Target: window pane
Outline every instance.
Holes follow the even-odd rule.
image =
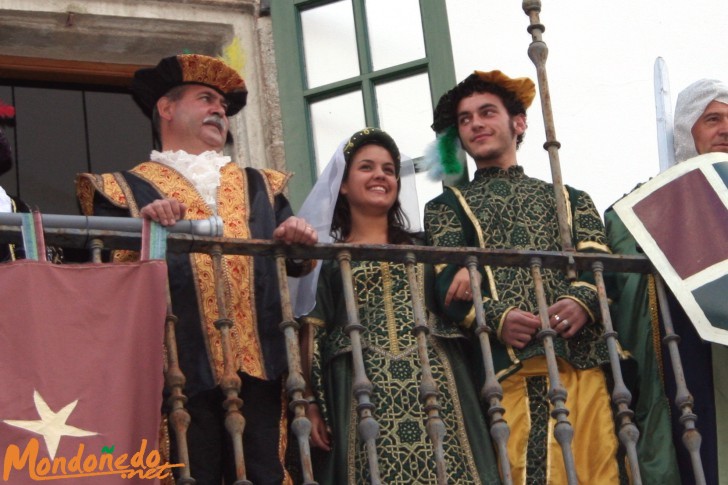
[[[419,0],[366,0],[366,12],[373,67],[376,70],[382,69],[425,57],[425,52],[419,4]]]
[[[403,154],[415,159],[421,158],[428,143],[434,140],[434,134],[429,127],[431,122],[433,109],[431,104],[429,80],[428,75],[424,73],[376,86],[376,94],[380,120],[382,128],[392,136]],[[441,182],[430,180],[425,173],[421,173],[417,176],[417,187],[421,218],[425,203],[442,192]]]
[[[303,11],[301,15],[306,72],[308,87],[311,88],[359,75],[359,67],[353,14],[351,1],[340,1]]]
[[[19,87],[15,89],[17,142],[18,146],[17,157],[21,198],[32,207],[38,206],[42,212],[57,214],[78,214],[74,183],[75,173],[88,171],[82,91]]]
[[[343,140],[366,126],[362,95],[360,90],[313,103],[310,107],[317,169],[317,174],[321,173],[330,160],[331,156]]]
[[[138,107],[130,94],[120,93],[86,92],[85,96],[88,128],[88,142],[92,173],[99,173],[110,172],[130,169],[139,163],[148,160],[153,144],[151,122]]]

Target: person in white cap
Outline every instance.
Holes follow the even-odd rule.
[[[454,151],[460,143],[478,167],[471,182],[447,189],[426,205],[424,220],[428,244],[437,246],[550,251],[562,251],[553,185],[526,175],[517,158],[517,149],[527,130],[526,111],[535,97],[535,85],[529,78],[511,78],[499,71],[475,72],[440,98],[434,113],[433,129],[438,134],[435,164],[443,174],[460,171]],[[481,305],[494,337],[491,341],[495,370],[503,388],[503,404],[510,429],[508,451],[514,484],[566,483],[567,477],[561,450],[553,434],[554,419],[550,415],[548,374],[544,345],[537,336],[541,327],[532,274],[528,267],[482,267],[481,294],[472,295],[467,269],[455,264],[437,265],[432,309],[450,323],[475,331],[475,305]],[[568,391],[569,419],[575,431],[572,446],[578,483],[619,484],[618,448],[605,373],[601,366],[608,361],[596,289],[588,273],[571,282],[563,270],[543,269],[543,284],[561,383]],[[588,193],[567,187],[573,243],[577,250],[609,253],[601,220]]]
[[[693,83],[679,93],[676,106],[674,125],[674,143],[676,160],[678,163],[702,154],[718,152],[728,153],[728,84],[718,80],[708,79],[702,79]]]
[[[630,273],[622,273],[615,276],[616,288],[614,295],[613,318],[620,342],[632,355],[625,365],[625,376],[633,392],[633,411],[641,434],[638,446],[643,483],[667,484],[694,483],[694,474],[689,454],[682,442],[683,426],[680,422],[681,412],[669,404],[676,394],[676,388],[671,360],[660,343],[664,335],[653,277]],[[720,484],[718,461],[718,434],[716,430],[715,390],[713,384],[712,348],[710,344],[702,340],[677,300],[668,289],[669,308],[675,330],[680,337],[679,347],[688,388],[694,399],[693,411],[698,417],[697,426],[702,438],[700,454],[707,484]],[[728,153],[728,84],[715,79],[699,79],[679,93],[676,105],[674,123],[674,145],[676,162],[680,163],[702,154],[717,152]],[[611,207],[604,215],[610,247],[616,254],[642,254],[631,233]]]

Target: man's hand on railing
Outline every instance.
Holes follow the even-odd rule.
[[[550,326],[564,338],[572,338],[586,324],[589,319],[588,315],[584,308],[571,298],[562,298],[548,308],[549,320]]]
[[[501,333],[501,340],[507,344],[519,349],[523,348],[533,339],[540,329],[541,323],[538,316],[522,310],[514,308],[508,311],[503,323]]]
[[[169,226],[173,225],[178,221],[185,217],[187,206],[183,203],[171,198],[165,199],[158,199],[143,207],[140,212],[143,217],[150,219],[164,226]]]
[[[463,267],[454,276],[445,298],[445,306],[449,306],[453,300],[468,301],[473,301],[473,296],[471,290],[471,286],[469,272],[467,268]],[[480,273],[478,273],[479,280],[481,276]],[[479,297],[477,301],[481,301]]]
[[[318,235],[315,229],[311,226],[303,219],[293,216],[291,216],[279,225],[273,232],[273,239],[284,242],[287,244],[301,244],[312,245],[318,243]]]

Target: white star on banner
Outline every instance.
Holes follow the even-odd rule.
[[[37,434],[42,435],[46,444],[51,460],[53,460],[57,451],[61,437],[66,436],[81,437],[97,435],[98,433],[85,430],[71,426],[66,424],[66,421],[77,405],[78,399],[67,405],[57,412],[53,412],[39,393],[38,391],[34,391],[34,399],[40,420],[4,420],[5,424],[24,429]]]

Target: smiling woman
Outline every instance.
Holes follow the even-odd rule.
[[[341,186],[340,193],[348,201],[351,217],[351,230],[345,242],[356,243],[384,244],[388,243],[387,219],[386,214],[393,205],[398,196],[398,169],[390,152],[385,147],[371,144],[363,147],[357,151],[348,167],[348,175]]]
[[[378,483],[378,477],[384,483],[437,483],[437,470],[444,461],[450,483],[499,483],[499,478],[486,425],[464,359],[467,343],[456,328],[444,328],[432,321],[432,336],[424,345],[424,334],[413,329],[426,323],[416,321],[413,300],[423,301],[425,266],[420,264],[408,269],[404,264],[373,261],[352,261],[351,268],[363,343],[358,347],[351,327],[358,325],[347,317],[341,270],[345,263],[327,259],[319,273],[315,307],[305,318],[303,353],[311,403],[307,412],[312,424],[311,445],[328,451],[316,465],[316,479],[321,483]],[[399,148],[388,134],[375,128],[367,128],[356,133],[337,152],[329,165],[344,161],[341,185],[335,184],[331,190],[339,195],[330,228],[332,236],[338,241],[373,244],[417,244],[418,234],[411,233],[400,204],[401,177]],[[438,392],[438,420],[443,423],[442,434],[436,434],[430,403],[420,400],[420,385],[424,385],[425,366],[431,374]],[[376,423],[371,415],[361,411],[370,403],[375,407]],[[373,385],[368,391],[351,383],[365,380]],[[378,437],[366,434],[372,424],[378,427]],[[408,270],[413,270],[417,284],[410,285]],[[314,195],[320,182],[330,186],[330,179],[317,182]]]

